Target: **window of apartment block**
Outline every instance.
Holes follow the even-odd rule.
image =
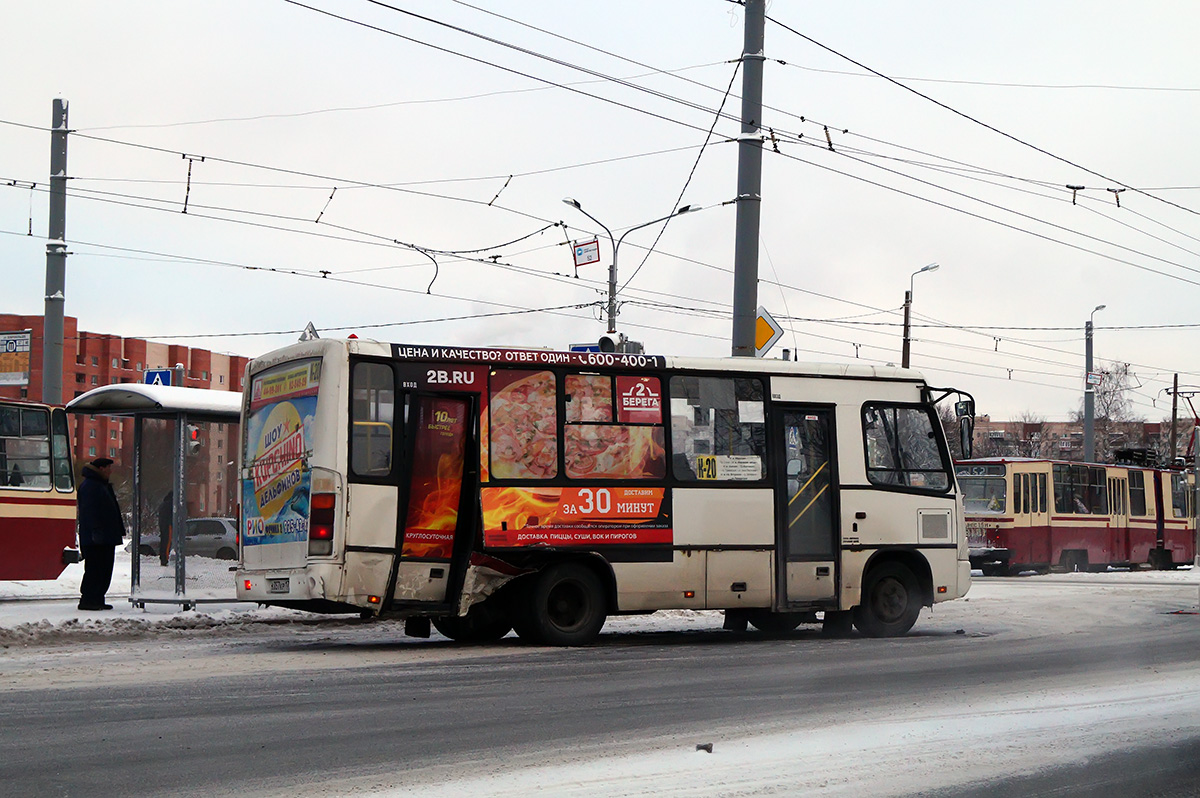
[[[117,358],[113,358],[111,362],[112,362],[112,368],[119,368],[120,366],[119,361]]]
[[[88,455],[93,458],[96,454],[96,447],[91,445],[88,449]]]
[[[76,383],[85,383],[85,375],[81,373],[77,373],[75,376]]]
[[[201,378],[202,380],[206,380],[210,377],[208,377],[208,372],[206,371],[201,371]]]
[[[117,430],[113,429],[115,430],[110,430],[110,439],[114,440],[118,439],[118,434]]]
[[[98,383],[98,377],[94,375],[90,377],[90,384],[93,385],[97,385]]]
[[[91,358],[91,365],[94,366],[98,366],[99,363],[98,358],[99,357],[93,356]]]
[[[142,362],[137,360],[136,365],[136,370],[138,371],[142,371]]]
[[[220,374],[219,379],[219,384],[224,384],[225,382],[225,376]]]
[[[88,432],[88,437],[93,439],[96,437],[96,433],[95,429],[90,429]]]

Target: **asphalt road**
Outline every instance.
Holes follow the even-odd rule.
[[[1026,635],[1007,617],[974,619],[961,631],[951,623],[920,623],[911,635],[897,640],[824,639],[812,627],[781,638],[713,631],[604,634],[597,645],[572,649],[532,649],[511,638],[493,646],[467,647],[441,641],[396,640],[394,628],[373,642],[371,628],[342,624],[238,638],[211,634],[193,639],[104,641],[5,654],[11,665],[46,671],[0,692],[0,795],[300,794],[311,784],[421,781],[465,771],[485,773],[503,763],[629,751],[659,739],[702,742],[730,729],[767,728],[837,711],[850,718],[883,705],[897,706],[996,689],[1037,691],[1081,680],[1115,678],[1130,670],[1169,669],[1193,663],[1200,648],[1200,623],[1172,618],[1155,607],[1122,614],[1123,599],[1110,597],[1113,619],[1057,635],[1048,624]],[[1193,795],[1200,791],[1200,739],[1128,750],[1121,756],[1028,775],[1014,763],[1014,777],[930,795]]]

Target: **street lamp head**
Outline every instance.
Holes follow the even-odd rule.
[[[1092,312],[1096,312],[1107,308],[1105,304],[1101,304],[1101,305],[1096,306]]]
[[[921,273],[935,271],[940,267],[938,263],[934,262],[929,264],[914,272],[910,276],[910,295],[915,280],[915,276]]]
[[[562,198],[562,202],[571,206],[577,209],[582,210],[581,205],[576,199],[570,197]]]

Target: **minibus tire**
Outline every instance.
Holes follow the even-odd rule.
[[[911,629],[920,613],[922,602],[918,581],[909,568],[897,562],[885,562],[872,568],[867,575],[862,589],[861,602],[853,611],[854,626],[864,635],[870,637],[891,637],[903,635]]]
[[[542,643],[555,646],[582,645],[595,640],[607,617],[605,591],[600,580],[592,570],[578,563],[567,562],[551,565],[538,574],[530,589],[529,614],[532,635]]]

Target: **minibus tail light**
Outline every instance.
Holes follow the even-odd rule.
[[[336,494],[330,493],[313,493],[311,500],[311,509],[308,552],[309,556],[327,556],[332,555],[336,504]]]

